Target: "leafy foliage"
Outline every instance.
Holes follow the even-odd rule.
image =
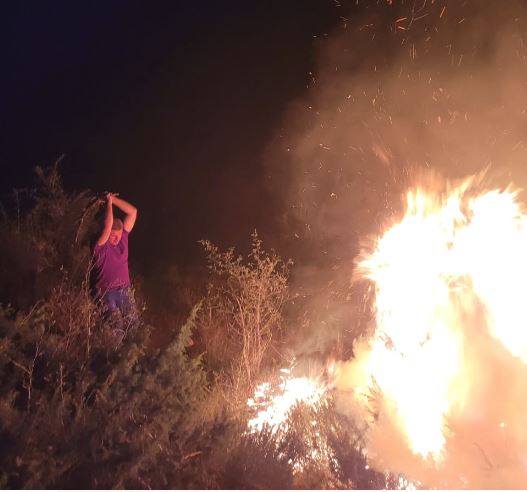
[[[185,353],[197,310],[197,306],[175,339],[164,350],[147,350],[145,340],[148,330],[144,330],[139,338],[129,340],[118,353],[114,353],[111,340],[103,336],[107,330],[102,319],[95,310],[90,313],[96,319],[91,334],[85,332],[77,337],[75,330],[64,330],[56,313],[56,298],[51,298],[23,318],[2,310],[0,368],[2,375],[0,417],[0,432],[5,449],[0,459],[2,470],[8,470],[7,485],[15,488],[62,487],[128,487],[165,486],[168,479],[159,465],[163,460],[171,463],[170,473],[187,453],[191,435],[193,415],[205,396],[205,376],[199,358],[191,358]],[[71,295],[61,301],[71,301]]]
[[[99,209],[100,201],[87,191],[68,195],[63,189],[57,163],[49,169],[35,167],[36,185],[34,189],[19,190],[15,191],[16,215],[12,218],[5,214],[0,225],[0,299],[12,303],[18,307],[29,308],[40,298],[48,296],[53,286],[60,281],[62,272],[67,271],[74,280],[80,283],[88,271],[91,258],[91,241],[98,226],[94,219]]]

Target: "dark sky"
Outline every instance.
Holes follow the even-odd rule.
[[[314,69],[315,43],[336,26],[343,11],[334,0],[288,0],[254,1],[225,0],[179,1],[166,2],[122,1],[89,2],[14,2],[2,11],[2,71],[0,109],[2,116],[0,155],[3,176],[1,190],[3,196],[13,188],[31,185],[33,165],[51,165],[60,154],[66,154],[61,166],[67,189],[114,190],[139,207],[140,216],[135,234],[135,256],[146,270],[170,262],[184,264],[201,258],[197,240],[208,237],[224,246],[245,243],[253,227],[273,227],[274,208],[264,184],[263,151],[280,125],[287,104],[306,93],[310,71]]]

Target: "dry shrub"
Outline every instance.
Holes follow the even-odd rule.
[[[57,162],[54,166],[44,169],[39,167],[35,168],[36,184],[33,189],[17,190],[15,194],[16,212],[12,217],[4,213],[0,226],[0,299],[27,310],[38,300],[49,296],[53,287],[62,279],[62,272],[66,271],[71,279],[79,284],[83,281],[91,260],[91,243],[98,226],[94,219],[102,202],[87,191],[69,194],[63,190]]]
[[[235,387],[250,387],[255,381],[264,363],[272,357],[272,350],[282,329],[282,309],[288,298],[288,289],[287,282],[290,262],[285,262],[273,251],[268,253],[263,250],[262,243],[255,231],[252,236],[252,251],[245,260],[242,256],[236,256],[233,249],[222,252],[209,241],[201,241],[206,253],[210,276],[207,295],[199,321],[200,331],[203,337],[208,360],[212,367],[225,368],[226,362],[230,361],[229,379]]]
[[[228,460],[223,467],[223,471],[219,479],[220,488],[229,489],[291,489],[293,484],[293,474],[287,456],[283,455],[277,446],[275,437],[268,429],[259,433],[242,436],[228,452]]]
[[[196,454],[200,441],[194,437],[200,408],[206,396],[206,381],[200,358],[189,356],[188,349],[198,307],[159,351],[150,348],[147,342],[151,327],[143,326],[116,351],[111,319],[106,319],[91,295],[89,282],[91,251],[90,239],[97,226],[94,218],[100,202],[86,192],[69,195],[63,190],[56,166],[48,170],[37,169],[38,188],[26,194],[27,203],[18,207],[15,219],[5,216],[0,226],[0,236],[9,241],[11,257],[2,258],[0,263],[7,276],[15,278],[26,265],[32,298],[27,300],[27,309],[18,303],[13,307],[0,304],[0,485],[9,488],[164,488],[183,488],[187,485],[182,477],[201,476],[192,472],[195,461],[188,457]],[[24,285],[10,284],[6,289],[16,299]],[[26,245],[29,255],[17,245]],[[0,301],[11,301],[3,296]]]

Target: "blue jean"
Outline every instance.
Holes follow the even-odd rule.
[[[139,323],[139,317],[133,293],[130,287],[110,288],[101,295],[105,316],[115,318],[114,335],[119,346],[127,333],[132,332],[136,329]]]

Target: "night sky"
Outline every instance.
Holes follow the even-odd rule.
[[[316,47],[338,23],[343,9],[333,0],[277,0],[264,2],[207,0],[162,2],[111,1],[82,4],[75,2],[16,2],[4,8],[2,27],[1,134],[0,158],[2,169],[1,194],[7,203],[10,190],[31,185],[34,165],[51,165],[60,155],[66,154],[60,166],[68,190],[116,191],[139,207],[140,215],[135,233],[133,256],[142,269],[160,268],[168,263],[187,264],[202,260],[198,239],[208,238],[224,246],[246,244],[253,228],[273,229],[278,206],[271,200],[261,156],[279,130],[286,107],[308,91],[309,72],[314,69]]]

